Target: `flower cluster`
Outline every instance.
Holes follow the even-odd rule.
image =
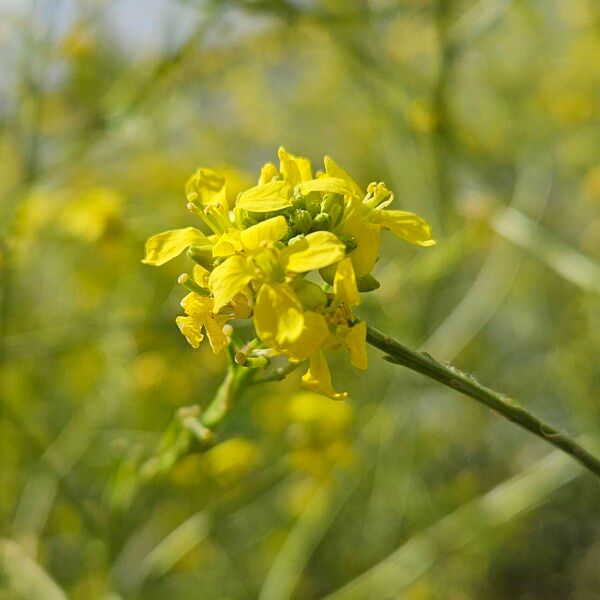
[[[177,317],[177,325],[193,347],[198,347],[205,333],[215,354],[229,343],[227,322],[233,319],[252,319],[257,338],[245,346],[240,361],[254,364],[252,357],[286,356],[291,363],[309,362],[309,368],[302,378],[304,387],[335,399],[344,399],[348,394],[335,391],[323,349],[348,350],[351,364],[361,370],[367,367],[366,324],[357,320],[352,309],[360,303],[360,294],[380,287],[371,272],[379,256],[381,230],[386,228],[405,241],[422,246],[434,245],[429,224],[411,212],[387,209],[394,197],[384,183],[371,183],[365,192],[330,156],[324,159],[324,171],[314,175],[309,159],[294,156],[281,147],[278,152],[279,166],[269,163],[262,168],[257,185],[239,194],[233,207],[228,204],[225,179],[215,171],[200,168],[186,184],[187,208],[205,223],[210,235],[192,227],[163,232],[147,239],[145,263],[160,266],[185,250],[194,263],[193,275],[183,274],[178,280],[191,291],[181,302],[186,315]]]

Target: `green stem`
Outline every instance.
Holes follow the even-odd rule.
[[[241,367],[234,363],[230,363],[226,376],[217,391],[212,401],[203,412],[200,418],[201,424],[207,428],[212,429],[220,423],[232,407],[244,389],[250,382],[257,369],[251,368]]]
[[[405,346],[393,338],[367,324],[367,342],[387,354],[386,361],[401,365],[420,373],[470,397],[490,408],[512,422],[517,424],[552,445],[558,448],[582,464],[600,478],[600,460],[591,454],[570,438],[534,416],[511,400],[504,397],[499,393],[483,386],[451,366],[440,363],[427,354],[418,352]]]

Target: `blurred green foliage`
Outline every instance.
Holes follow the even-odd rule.
[[[360,312],[382,329],[461,367],[570,433],[599,433],[600,349],[600,8],[594,0],[227,0],[87,2],[41,0],[0,5],[0,527],[0,598],[263,598],[388,598],[433,599],[500,598],[566,598],[585,600],[600,597],[600,526],[598,481],[552,454],[537,440],[434,383],[386,363],[373,351],[366,375],[337,363],[334,375],[352,394],[344,405],[300,391],[296,377],[252,388],[219,432],[220,443],[204,454],[183,437],[177,409],[210,401],[225,371],[224,359],[188,346],[174,324],[183,290],[175,283],[184,259],[157,271],[141,265],[143,240],[152,232],[193,223],[184,208],[183,185],[197,165],[224,169],[234,196],[280,145],[315,160],[329,152],[362,182],[386,180],[402,206],[431,220],[439,244],[426,252],[389,240],[376,271],[383,288],[369,296]],[[165,468],[140,480],[140,468],[157,450]],[[184,456],[170,462],[168,451],[183,442]]]

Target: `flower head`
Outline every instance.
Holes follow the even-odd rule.
[[[428,223],[413,213],[388,209],[394,196],[383,183],[370,183],[366,192],[329,156],[324,159],[325,170],[314,175],[309,159],[294,156],[281,147],[278,152],[279,164],[267,163],[261,170],[257,185],[240,193],[232,207],[228,201],[225,178],[210,169],[199,168],[186,185],[187,208],[204,222],[205,232],[193,227],[167,231],[153,236],[146,242],[145,264],[161,265],[185,251],[195,263],[193,278],[185,274],[178,280],[191,291],[181,302],[186,315],[176,318],[177,325],[193,347],[198,347],[205,333],[215,353],[229,344],[222,327],[231,319],[252,319],[256,338],[248,347],[270,356],[284,355],[293,363],[310,362],[302,381],[304,387],[335,399],[344,399],[348,394],[335,391],[324,350],[348,350],[352,366],[363,369],[367,368],[366,325],[355,317],[353,309],[360,304],[360,293],[379,287],[371,272],[379,256],[381,229],[387,229],[403,240],[422,246],[434,245]],[[321,286],[313,280],[317,272],[323,280]]]

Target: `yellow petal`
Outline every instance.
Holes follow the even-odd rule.
[[[228,317],[217,317],[209,316],[204,320],[204,325],[208,339],[214,354],[218,353],[227,346],[228,341],[223,331],[223,326]]]
[[[277,216],[259,223],[241,231],[240,236],[243,246],[250,251],[259,249],[263,246],[272,244],[282,239],[286,233],[288,228],[286,220],[283,216]]]
[[[306,195],[311,192],[317,192],[354,195],[354,188],[347,180],[338,178],[324,177],[314,179],[302,182],[299,187],[301,194]]]
[[[302,378],[302,384],[311,391],[325,395],[334,400],[345,400],[349,395],[345,392],[340,393],[333,390],[330,371],[326,359],[320,350],[310,356],[310,364],[309,369]]]
[[[193,227],[189,227],[180,229],[167,231],[152,236],[146,241],[145,248],[145,257],[142,262],[151,265],[159,266],[174,258],[191,245],[203,245],[208,243],[208,240],[202,232]]]
[[[261,287],[257,297],[254,313],[254,324],[258,337],[266,344],[278,347],[295,341],[301,335],[304,325],[304,313],[300,303],[289,286],[283,283],[269,284],[265,283]]]
[[[196,317],[188,316],[178,316],[176,319],[176,323],[180,330],[192,347],[197,348],[204,337],[201,333],[202,321],[197,319]]]
[[[205,317],[204,316],[211,313],[213,308],[213,299],[205,296],[202,296],[194,292],[190,292],[181,300],[180,304],[188,315]]]
[[[186,185],[186,196],[189,202],[199,204],[205,207],[212,206],[219,206],[227,210],[228,206],[225,180],[223,176],[213,170],[204,168],[199,168],[193,176],[188,181]]]
[[[293,186],[294,186],[303,181],[312,179],[312,169],[310,161],[307,158],[295,156],[289,153],[281,146],[278,151],[278,156],[280,160],[280,170],[286,180]]]
[[[325,156],[324,161],[326,172],[329,177],[341,179],[347,181],[351,186],[353,195],[362,198],[364,194],[354,179],[343,169],[329,156]]]
[[[286,268],[290,271],[297,273],[301,273],[322,268],[341,260],[345,255],[345,246],[333,233],[325,231],[317,231],[309,234],[303,239],[285,249],[282,253],[282,261],[287,261]]]
[[[395,210],[382,210],[372,213],[372,217],[373,222],[378,224],[382,227],[390,230],[398,237],[410,243],[427,247],[435,244],[435,240],[433,240],[429,223],[412,212]]]
[[[258,184],[261,185],[265,184],[273,180],[274,177],[278,177],[279,173],[275,165],[271,163],[267,163],[262,167],[259,179]]]
[[[209,271],[197,264],[195,264],[193,270],[193,275],[194,281],[203,287],[208,287],[208,283]]]
[[[242,209],[254,212],[267,212],[284,208],[291,205],[292,188],[289,183],[282,181],[270,181],[270,182],[260,185],[251,188],[240,195],[237,202],[237,206]]]
[[[344,304],[347,306],[357,306],[360,302],[360,296],[357,287],[355,274],[351,259],[348,257],[341,261],[337,266],[333,287],[334,287],[334,305]]]
[[[345,342],[350,352],[351,364],[357,368],[365,370],[368,365],[368,359],[366,341],[366,323],[361,321],[350,329],[345,339]]]
[[[359,214],[355,212],[344,224],[342,232],[346,235],[353,237],[357,245],[356,249],[349,254],[353,264],[356,277],[359,278],[370,273],[374,266],[379,256],[381,235],[380,231],[380,227],[369,222]]]
[[[285,349],[285,354],[291,359],[295,361],[303,361],[320,349],[326,341],[330,334],[326,321],[322,314],[310,311],[304,312],[304,327],[300,336],[296,341],[287,345]]]
[[[241,256],[235,255],[228,258],[221,264],[212,271],[209,277],[209,287],[213,294],[214,298],[214,304],[213,311],[217,312],[231,300],[235,295],[243,290],[253,278],[254,274],[252,270],[248,265],[245,258]]]
[[[231,230],[219,236],[218,240],[213,247],[212,250],[213,257],[227,257],[242,251],[243,247],[239,230]]]

